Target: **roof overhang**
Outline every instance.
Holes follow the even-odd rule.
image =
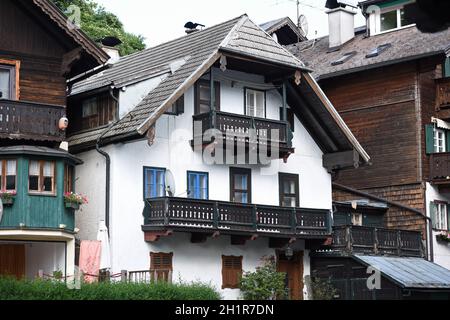
[[[0,147],[0,156],[14,156],[23,155],[43,157],[47,157],[58,158],[63,159],[75,165],[83,164],[82,160],[74,156],[68,152],[62,149],[54,149],[46,147],[32,146],[14,146],[10,147]]]

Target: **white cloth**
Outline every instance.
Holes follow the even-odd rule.
[[[108,230],[104,221],[100,221],[98,234],[97,235],[97,240],[102,242],[101,243],[101,251],[100,266],[100,270],[106,269],[110,269],[111,267],[110,242],[109,244],[109,241]]]

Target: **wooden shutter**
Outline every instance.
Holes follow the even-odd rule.
[[[430,215],[432,223],[432,228],[435,229],[436,229],[436,225],[437,219],[436,220],[437,211],[437,207],[435,203],[434,202],[430,202]]]
[[[243,256],[222,256],[222,289],[239,289],[240,280],[242,276],[242,266]]]
[[[449,230],[450,232],[450,204],[448,204],[447,207],[447,230]]]
[[[429,154],[433,154],[434,152],[434,125],[430,124],[428,125],[426,125],[426,153]]]
[[[171,282],[173,267],[172,261],[173,253],[150,253],[151,260],[151,264],[150,268],[152,280]]]
[[[450,130],[445,130],[446,138],[446,152],[450,152]]]

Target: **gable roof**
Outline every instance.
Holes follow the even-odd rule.
[[[286,45],[308,40],[305,36],[303,36],[299,29],[292,20],[288,17],[285,17],[277,19],[261,24],[260,27],[271,35],[277,33],[279,40],[281,44]],[[283,30],[285,36],[280,39],[279,31]]]
[[[322,145],[331,152],[356,149],[360,154],[365,163],[370,159],[312,77],[307,73],[311,70],[305,68],[304,63],[295,57],[285,48],[279,44],[268,34],[250,20],[248,16],[244,15],[227,22],[208,28],[129,56],[122,59],[111,68],[95,79],[88,79],[80,84],[85,89],[100,82],[104,84],[110,81],[121,81],[120,78],[134,75],[141,76],[139,70],[148,70],[145,76],[150,77],[158,72],[168,71],[160,82],[134,109],[104,132],[102,138],[107,143],[116,139],[124,139],[135,136],[144,135],[160,116],[169,108],[212,66],[219,60],[223,53],[282,66],[291,70],[304,70],[304,80],[299,90],[305,90],[305,99],[310,100],[311,109],[317,109],[307,113],[311,117],[320,117],[322,125],[328,126],[326,130],[310,126],[311,135],[317,139],[325,138],[325,134],[332,135],[333,145]],[[69,142],[73,145],[81,141],[85,142],[88,135],[93,139],[92,133],[88,132],[75,135],[69,138]],[[182,60],[176,69],[168,68],[171,63]],[[310,119],[305,114],[305,122]]]
[[[307,62],[307,66],[314,70],[313,75],[318,80],[393,64],[441,54],[444,55],[446,51],[450,50],[450,29],[436,33],[422,33],[414,26],[398,30],[368,37],[363,30],[359,29],[354,39],[342,45],[339,50],[330,52],[329,47],[329,40],[328,36],[296,44],[288,47],[289,50],[300,59]],[[365,57],[380,45],[390,44],[389,48],[377,56],[370,58]],[[344,56],[345,53],[356,53],[349,60],[341,64],[333,65],[331,64]]]
[[[109,60],[109,56],[92,40],[79,28],[74,25],[59,9],[54,3],[49,0],[32,0],[33,4],[38,8],[44,13],[64,32],[75,42],[83,48],[86,52],[89,55],[96,60],[98,64],[103,64]]]
[[[400,286],[405,289],[450,289],[450,270],[444,268],[434,263],[425,260],[421,258],[393,257],[377,256],[369,256],[355,255],[354,258],[365,265],[372,266],[381,272],[385,276],[396,283]]]

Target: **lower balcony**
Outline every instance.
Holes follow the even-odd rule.
[[[333,228],[332,243],[327,247],[317,251],[318,254],[347,255],[357,254],[364,255],[384,255],[395,256],[418,257],[425,257],[425,252],[422,240],[422,235],[420,232],[368,227],[352,226],[341,226]]]
[[[65,116],[65,108],[62,106],[46,105],[30,102],[6,100],[0,99],[0,139],[16,139],[40,141],[63,141],[64,137],[64,131],[59,130],[59,122],[61,118]]]
[[[184,232],[193,234],[192,240],[197,237],[201,240],[209,236],[216,237],[222,235],[239,236],[253,240],[261,236],[272,238],[283,238],[293,241],[300,239],[325,239],[331,235],[331,215],[329,210],[308,209],[300,208],[286,208],[274,206],[257,205],[194,199],[165,197],[146,200],[144,214],[145,221],[143,228],[147,241],[151,242],[156,241],[161,237],[170,235],[174,232]]]
[[[194,138],[193,145],[206,145],[220,138],[223,147],[227,147],[232,146],[236,149],[238,145],[246,145],[246,153],[250,148],[260,150],[264,147],[270,157],[280,159],[287,159],[294,151],[292,144],[293,135],[286,121],[281,121],[262,118],[258,118],[242,115],[218,111],[213,111],[194,116]],[[206,131],[214,129],[221,133],[220,137],[215,136],[211,138],[207,137]],[[196,123],[201,124],[201,130],[196,131]]]

